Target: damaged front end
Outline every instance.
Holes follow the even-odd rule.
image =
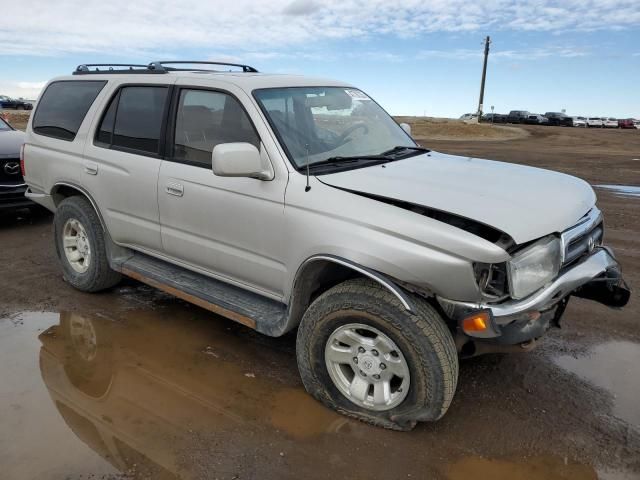
[[[460,302],[437,298],[445,313],[458,325],[456,342],[461,356],[472,356],[488,352],[522,351],[531,349],[537,340],[552,326],[559,327],[561,318],[571,296],[592,300],[613,308],[623,308],[630,300],[630,288],[624,280],[618,263],[611,249],[600,244],[602,240],[602,224],[600,212],[594,208],[587,221],[580,225],[581,234],[577,236],[573,228],[562,234],[560,267],[554,279],[533,293],[521,298],[514,298],[512,286],[508,296],[486,295],[499,292],[499,284],[503,281],[507,290],[510,281],[504,279],[505,274],[498,272],[483,278],[483,300],[479,302]]]

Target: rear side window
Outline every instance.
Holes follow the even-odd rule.
[[[259,138],[246,112],[237,99],[226,93],[215,91],[182,89],[180,95],[176,114],[173,158],[203,166],[211,167],[211,155],[215,145],[234,142],[245,142],[250,143],[259,148]]]
[[[74,139],[91,105],[106,83],[105,81],[59,81],[50,84],[39,101],[33,120],[33,131],[39,134],[69,141]]]
[[[159,154],[161,133],[169,87],[163,86],[130,86],[121,88],[106,110],[96,134],[96,143],[112,148],[119,148],[144,153]]]

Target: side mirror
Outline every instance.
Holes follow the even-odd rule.
[[[411,126],[407,123],[400,123],[400,127],[410,136],[411,136]]]
[[[216,145],[212,152],[212,169],[214,174],[218,176],[229,177],[245,177],[254,178],[262,180],[273,180],[274,174],[272,167],[265,153],[261,153],[255,146],[249,143],[226,143]]]

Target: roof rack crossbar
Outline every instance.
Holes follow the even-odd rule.
[[[202,71],[209,71],[204,69],[191,69],[171,67],[166,65],[183,65],[187,64],[198,65],[216,65],[234,67],[240,68],[244,73],[258,73],[257,69],[251,66],[243,64],[211,61],[157,61],[149,63],[149,68],[154,67],[158,69],[163,69],[173,71],[177,70]]]
[[[110,63],[99,63],[95,64],[79,64],[73,73],[74,75],[97,74],[138,73],[166,73],[166,69],[160,69],[156,70],[149,65],[143,64],[132,64]]]
[[[256,73],[259,71],[251,66],[234,63],[207,61],[157,61],[147,64],[130,64],[110,63],[84,64],[78,65],[73,74],[76,75],[99,74],[116,74],[137,73],[162,74],[171,71],[189,71],[210,72],[216,70],[207,69],[174,67],[169,65],[213,65],[238,68],[245,73]]]

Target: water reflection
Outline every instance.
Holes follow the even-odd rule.
[[[555,362],[560,366],[608,392],[613,404],[613,414],[640,431],[640,371],[638,367],[640,363],[640,344],[625,341],[612,341],[595,346],[588,355],[576,357],[567,355],[558,357]]]
[[[622,185],[594,185],[598,188],[611,191],[617,196],[622,197],[640,197],[640,186]]]
[[[121,471],[152,476],[178,474],[189,466],[188,455],[193,444],[217,445],[216,469],[221,472],[236,470],[238,458],[232,449],[242,447],[249,451],[258,446],[261,440],[275,432],[286,439],[302,440],[338,432],[348,435],[363,427],[321,406],[301,389],[277,382],[277,371],[271,377],[249,371],[248,352],[257,353],[233,336],[200,329],[197,323],[186,328],[177,322],[162,321],[151,324],[141,316],[127,319],[126,324],[102,318],[90,318],[72,313],[62,313],[59,324],[41,333],[40,367],[43,380],[58,411],[72,431],[84,442]]]
[[[448,479],[453,480],[489,479],[494,480],[547,480],[552,479],[575,480],[598,480],[598,476],[592,468],[555,457],[532,457],[526,462],[514,459],[489,459],[477,456],[469,456],[461,459],[448,467]]]

